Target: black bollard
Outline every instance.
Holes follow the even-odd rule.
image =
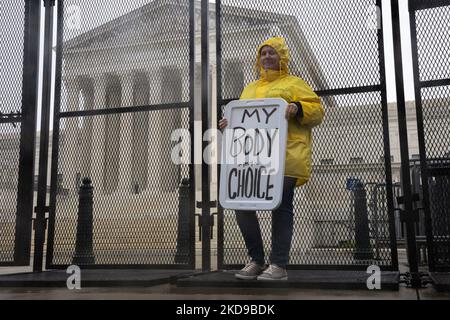
[[[367,204],[366,189],[365,191],[364,185],[361,181],[357,181],[354,186],[353,193],[354,191],[355,227],[355,241],[354,258],[358,260],[373,259],[373,255],[370,244],[369,233],[369,226]]]
[[[80,187],[79,192],[78,218],[77,223],[77,229],[75,253],[73,257],[72,263],[76,265],[82,265],[93,264],[95,263],[95,259],[93,251],[93,190],[92,183],[90,178],[84,178]]]
[[[177,230],[177,248],[175,256],[175,263],[188,263],[189,243],[190,243],[189,234],[189,197],[190,187],[189,183],[189,179],[183,178],[179,187],[178,229]]]

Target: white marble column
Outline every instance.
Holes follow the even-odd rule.
[[[164,120],[162,114],[163,111],[156,110],[149,112],[149,131],[148,148],[149,152],[148,179],[148,188],[149,192],[159,192],[161,185],[161,178],[162,174],[160,164],[162,160],[161,154],[161,150],[163,147],[161,140],[162,128],[161,124],[162,124]],[[150,100],[152,104],[162,104],[161,94],[160,94],[162,85],[159,70],[153,70],[148,73],[148,76],[150,88]]]
[[[160,130],[160,147],[157,152],[160,154],[159,171],[161,172],[160,179],[160,190],[167,193],[173,193],[180,184],[180,177],[179,175],[180,165],[173,163],[171,156],[171,152],[174,145],[170,138],[173,130],[179,128],[181,121],[181,111],[178,107],[174,109],[162,110],[160,112],[161,121],[159,122]],[[162,67],[159,72],[163,88],[160,88],[159,94],[161,95],[163,104],[176,102],[176,103],[180,101],[182,93],[182,80],[180,72],[174,67]]]
[[[84,116],[83,119],[83,125],[81,131],[81,143],[80,141],[82,155],[81,170],[81,179],[92,176],[91,168],[92,168],[91,160],[92,152],[92,147],[93,123],[93,116]],[[84,98],[84,110],[92,110],[94,106],[93,85],[91,81],[86,81],[84,89],[82,91]]]
[[[77,192],[76,178],[78,171],[79,160],[78,131],[78,117],[70,117],[68,118],[64,118],[65,127],[61,130],[62,144],[60,151],[60,161],[58,165],[58,172],[63,175],[63,188],[67,188],[73,193]],[[65,78],[64,82],[67,94],[66,107],[63,111],[79,111],[79,86],[77,80],[74,78]]]
[[[149,151],[148,144],[151,137],[149,134],[149,120],[152,112],[133,112],[132,129],[133,127],[132,136],[132,170],[131,174],[132,190],[134,192],[138,191],[140,193],[148,189]],[[135,73],[133,104],[137,106],[148,105],[149,103],[149,84],[148,77],[142,73]]]
[[[125,114],[122,114],[121,118],[120,137],[120,143],[119,180],[119,187],[117,191],[122,194],[125,192],[127,194],[131,193],[131,179],[132,157],[132,132],[133,128],[132,125],[133,113],[129,113]],[[133,74],[125,74],[121,76],[122,98],[121,107],[129,107],[133,105],[133,90],[134,78]]]
[[[104,142],[105,116],[93,116],[93,129],[91,162],[92,166],[92,182],[96,191],[103,193],[103,176]],[[106,76],[101,75],[94,78],[94,103],[93,108],[96,110],[106,108]]]

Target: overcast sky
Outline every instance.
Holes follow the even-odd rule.
[[[2,55],[0,71],[2,86],[0,98],[1,111],[11,112],[15,109],[7,105],[17,105],[20,101],[21,76],[20,67],[22,51],[18,50],[17,44],[23,34],[17,31],[22,29],[23,13],[14,9],[15,2],[1,0],[1,38],[0,47]],[[82,4],[81,21],[80,27],[73,29],[72,33],[68,33],[66,37],[72,37],[84,32],[144,5],[150,2],[149,0],[118,1],[112,0],[92,1],[66,0],[66,9],[71,7],[71,13],[76,14],[76,7],[72,5]],[[408,13],[407,0],[399,0],[400,5],[402,36],[404,79],[406,100],[414,100],[414,95],[412,65],[410,50],[409,18]],[[392,42],[390,0],[382,0],[383,6],[383,18],[385,54],[387,77],[387,93],[389,102],[396,102],[393,56],[393,46]],[[223,4],[230,4],[254,8],[257,1],[229,0],[223,0]],[[289,9],[288,3],[293,0],[282,0],[277,2],[277,7],[270,10],[282,13]],[[270,1],[261,1],[258,8],[266,10],[275,2]],[[42,19],[41,28],[41,34],[45,31]],[[39,107],[41,99],[41,85],[39,91]],[[321,0],[326,2],[335,0]],[[44,17],[44,9],[41,16]],[[56,32],[54,39],[56,43]],[[341,6],[345,5],[340,1]],[[307,2],[313,0],[303,0]]]

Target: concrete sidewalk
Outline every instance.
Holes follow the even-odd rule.
[[[12,300],[16,299],[35,300],[131,300],[450,300],[450,292],[439,293],[430,285],[423,289],[415,290],[401,285],[398,291],[388,291],[380,290],[376,291],[362,290],[337,290],[286,288],[194,288],[177,287],[173,284],[164,284],[145,288],[120,287],[100,288],[82,288],[78,290],[69,290],[65,288],[0,288],[0,300]]]
[[[35,300],[69,300],[73,299],[92,300],[174,300],[450,300],[450,292],[438,292],[430,283],[426,287],[418,290],[406,287],[404,283],[399,284],[398,290],[392,290],[342,289],[308,288],[302,286],[281,288],[273,287],[250,287],[242,286],[238,287],[217,285],[213,286],[178,286],[173,282],[148,286],[138,286],[132,287],[131,285],[102,287],[95,286],[83,287],[79,290],[69,290],[63,286],[51,287],[30,286],[26,287],[0,287],[0,300],[12,300],[16,299]],[[31,272],[32,267],[1,267],[0,271],[1,275]],[[407,272],[408,268],[404,257],[400,254],[400,261],[399,268],[401,273]]]

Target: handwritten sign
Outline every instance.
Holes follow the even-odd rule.
[[[238,210],[274,210],[281,204],[284,176],[284,170],[287,128],[287,120],[285,119],[286,101],[282,99],[254,99],[250,100],[238,100],[230,102],[225,108],[225,116],[228,120],[228,126],[224,131],[222,139],[220,185],[219,200],[223,208]]]

